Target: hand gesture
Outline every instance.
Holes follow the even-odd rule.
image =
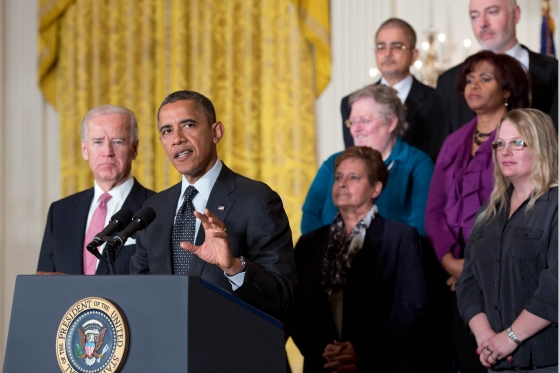
[[[181,242],[180,246],[184,249],[196,255],[201,259],[208,263],[215,264],[228,274],[235,274],[240,272],[243,268],[239,260],[232,255],[227,237],[225,224],[207,209],[204,209],[204,215],[194,210],[194,215],[201,221],[205,234],[205,242],[200,246],[196,246],[188,242]]]

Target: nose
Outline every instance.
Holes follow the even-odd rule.
[[[472,80],[470,85],[471,89],[473,89],[478,90],[480,87],[480,83],[479,79],[476,78]]]
[[[177,129],[176,127],[173,131],[173,134],[172,139],[173,145],[179,145],[185,142],[186,140],[186,138],[180,126],[179,125]]]
[[[392,50],[390,45],[389,45],[384,49],[383,54],[385,57],[390,56],[392,54]]]
[[[109,157],[114,155],[113,143],[110,141],[104,141],[103,144],[103,153],[104,155]]]
[[[346,184],[347,180],[345,176],[344,176],[339,179],[341,180],[338,180],[338,184],[339,188],[346,188]]]
[[[488,20],[486,15],[484,11],[479,18],[478,20],[479,26],[482,30],[483,29],[488,27]]]
[[[501,151],[502,156],[508,156],[512,155],[512,151],[513,152],[510,147],[509,143],[506,143],[504,147]]]

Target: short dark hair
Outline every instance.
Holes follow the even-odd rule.
[[[379,151],[367,146],[350,146],[335,159],[335,171],[343,161],[350,158],[362,160],[365,164],[369,185],[374,186],[377,181],[382,183],[383,188],[385,187],[389,175],[389,171],[383,161],[381,153]]]
[[[375,35],[375,39],[377,40],[378,33],[385,28],[398,28],[403,29],[406,38],[410,45],[407,47],[415,48],[417,39],[416,33],[410,24],[403,20],[398,18],[390,18],[382,23],[378,29]]]
[[[197,92],[193,91],[185,90],[180,90],[182,91],[177,91],[170,94],[164,99],[158,110],[157,119],[159,124],[159,116],[161,108],[165,105],[184,100],[188,100],[192,101],[196,103],[196,108],[205,116],[208,121],[209,126],[210,125],[216,122],[216,115],[214,107],[211,101],[205,96]]]
[[[529,78],[522,66],[516,59],[505,54],[497,54],[488,50],[483,50],[467,58],[460,67],[460,71],[457,80],[456,89],[458,94],[464,101],[464,92],[467,82],[467,75],[473,71],[477,64],[483,61],[487,61],[493,65],[495,70],[495,77],[498,83],[501,85],[502,89],[510,92],[507,109],[507,111],[518,108],[525,108],[530,106],[530,85]]]

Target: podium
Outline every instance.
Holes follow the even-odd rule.
[[[116,276],[75,276],[71,275],[47,276],[17,276],[11,315],[3,372],[61,372],[57,357],[59,353],[58,342],[61,322],[72,306],[84,298],[93,297],[103,298],[118,306],[128,325],[128,350],[120,372],[260,372],[287,372],[287,364],[282,323],[242,301],[227,291],[205,282],[198,277],[142,275]],[[99,373],[115,371],[109,366]]]

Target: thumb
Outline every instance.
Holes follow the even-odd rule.
[[[198,252],[198,247],[194,245],[191,243],[185,241],[180,243],[180,247],[192,253],[196,254],[197,250]]]

